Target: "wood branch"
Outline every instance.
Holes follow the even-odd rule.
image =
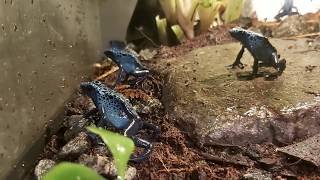
[[[94,79],[96,80],[100,80],[106,77],[115,72],[119,69],[117,66],[112,67],[109,71],[108,71],[101,75]]]

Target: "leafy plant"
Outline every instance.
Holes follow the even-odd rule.
[[[108,147],[112,154],[114,158],[117,169],[118,177],[120,179],[124,179],[127,166],[127,164],[131,155],[134,150],[134,145],[133,141],[129,138],[113,132],[107,131],[101,128],[89,127],[87,129],[92,132],[99,135]]]
[[[174,25],[172,26],[171,27],[171,28],[175,35],[179,41],[185,38],[184,33],[180,26],[178,25]]]
[[[157,17],[156,15],[156,19],[155,17],[158,33],[158,37],[161,44],[167,45],[168,44],[167,25],[167,20],[164,18],[160,19],[160,18],[159,14]]]
[[[164,12],[166,18],[169,22],[171,24],[175,24],[177,23],[176,8],[176,0],[159,0],[159,2]]]
[[[218,11],[221,6],[223,6],[223,4],[221,1],[217,0],[202,0],[198,9],[198,12],[200,20],[200,31],[205,33],[213,22],[215,17],[217,16],[219,12]]]
[[[177,25],[178,24],[183,31],[186,37],[190,39],[194,38],[194,21],[196,9],[198,5],[198,0],[159,0],[161,6],[167,19],[171,26],[173,25]],[[173,28],[176,29],[176,27]]]
[[[67,162],[63,162],[54,167],[44,176],[44,180],[64,180],[62,179],[71,180],[104,180],[104,178],[103,177],[99,175],[93,170],[83,165]]]
[[[221,17],[223,17],[224,22],[227,23],[231,22],[239,18],[242,10],[243,0],[181,0],[158,0],[162,8],[168,23],[166,26],[171,28],[177,36],[178,39],[180,40],[185,37],[189,39],[194,38],[194,28],[196,16],[198,15],[200,22],[200,32],[206,32],[212,23],[217,19],[219,25],[221,21]],[[157,26],[158,28],[158,32],[163,34],[158,36],[161,37],[160,42],[164,41],[167,42],[167,34],[162,33],[164,26]],[[184,35],[181,35],[181,29]],[[161,19],[158,16],[158,20]],[[157,25],[159,24],[157,20]]]
[[[127,166],[130,156],[134,150],[134,145],[133,141],[129,138],[116,133],[111,132],[100,128],[91,127],[87,127],[88,130],[100,136],[105,143],[108,147],[112,154],[114,158],[117,169],[118,179],[124,179]],[[98,175],[95,171],[83,165],[72,163],[67,162],[63,162],[54,167],[48,172],[44,178],[44,180],[58,180],[62,179],[75,180],[104,180],[103,176]]]
[[[185,36],[189,39],[193,39],[194,37],[194,22],[197,6],[198,8],[198,0],[176,0],[176,11],[177,21],[181,28],[184,32]]]
[[[233,1],[227,0],[227,4],[226,9],[223,15],[223,20],[224,18],[225,23],[229,23],[234,21],[238,19],[240,17],[242,8],[243,6],[243,0],[231,0]]]

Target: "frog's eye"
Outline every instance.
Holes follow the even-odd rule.
[[[84,82],[80,84],[80,88],[83,90],[87,91],[93,89],[93,84],[89,82]]]
[[[114,54],[114,53],[111,49],[109,50],[104,51],[105,56],[110,57],[108,58],[112,58]]]

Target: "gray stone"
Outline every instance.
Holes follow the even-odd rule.
[[[59,156],[63,158],[64,157],[72,157],[81,155],[81,154],[86,152],[90,147],[90,143],[88,140],[87,134],[83,132],[78,135],[78,136],[67,143],[66,145],[62,147],[61,151],[59,152]]]
[[[298,15],[292,15],[294,16],[289,16],[281,22],[279,26],[274,29],[272,33],[273,37],[288,37],[293,36],[310,33],[319,32],[320,20],[320,18],[317,22],[316,20],[313,22],[307,19],[306,18],[306,17]]]
[[[261,170],[257,169],[252,169],[247,172],[247,173],[243,175],[241,179],[246,180],[272,180],[272,174],[266,171]]]
[[[79,163],[82,164],[83,164],[93,169],[99,173],[100,174],[105,175],[109,177],[116,177],[117,175],[117,170],[115,165],[111,158],[105,156],[101,156],[97,154],[95,155],[90,155],[84,154],[79,157]],[[132,180],[136,175],[136,168],[129,166],[126,172],[125,177],[126,180]]]
[[[228,70],[225,66],[233,63],[240,49],[240,45],[236,43],[201,48],[193,51],[181,57],[158,61],[154,68],[167,77],[164,85],[162,101],[167,112],[190,136],[205,144],[234,144],[241,145],[249,143],[275,142],[290,143],[295,139],[320,133],[320,106],[319,99],[311,92],[319,92],[320,86],[320,68],[314,68],[312,72],[305,71],[305,66],[309,65],[320,66],[320,51],[310,51],[305,40],[301,39],[296,41],[272,39],[271,43],[277,48],[282,58],[287,59],[287,68],[279,78],[273,81],[268,81],[263,78],[257,78],[253,80],[244,81],[237,78],[239,74],[247,74],[252,71],[253,57],[246,51],[242,60],[248,66],[243,70]]]
[[[99,144],[97,145],[91,149],[92,151],[92,153],[102,156],[112,156],[112,155],[108,148],[105,144]]]
[[[47,172],[56,164],[55,161],[48,159],[42,159],[42,161],[41,159],[37,165],[36,165],[34,173],[37,179],[40,180],[44,177]]]
[[[157,52],[156,50],[148,49],[144,49],[140,51],[139,54],[141,57],[142,55],[143,60],[150,60],[154,58],[154,57],[157,53]]]
[[[154,98],[150,98],[149,100],[145,101],[137,101],[133,102],[133,106],[137,112],[137,113],[150,114],[151,114],[160,109],[163,109],[163,105],[162,104],[158,99]]]
[[[67,127],[69,128],[65,131],[64,136],[65,141],[68,141],[75,137],[76,135],[82,131],[84,131],[87,125],[88,127],[89,123],[90,122],[81,115],[73,115],[65,119],[64,124],[65,127]]]
[[[278,149],[276,150],[287,154],[293,156],[297,157],[306,161],[308,161],[316,165],[316,166],[320,166],[320,134],[318,134],[301,142],[284,147]]]

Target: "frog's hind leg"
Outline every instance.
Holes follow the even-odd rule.
[[[242,58],[245,48],[243,45],[242,47],[238,54],[234,63],[230,65],[226,66],[229,68],[234,69],[236,66],[242,69],[244,68],[244,64],[239,60]]]
[[[135,155],[131,157],[130,161],[137,163],[141,162],[149,157],[151,153],[153,148],[153,144],[145,140],[135,136],[133,136],[131,137],[136,146],[139,147],[144,148],[144,150],[142,154],[137,156],[135,156]]]
[[[258,59],[254,58],[254,62],[253,66],[252,75],[253,77],[257,76],[258,71],[259,63]]]
[[[152,143],[149,142],[136,136],[140,129],[151,129],[156,131],[157,129],[159,132],[159,129],[155,126],[151,124],[145,122],[137,121],[133,121],[125,131],[124,135],[130,137],[133,141],[137,147],[145,148],[142,154],[137,156],[132,156],[130,160],[130,161],[135,162],[137,163],[142,161],[149,157],[152,151],[153,147]]]

